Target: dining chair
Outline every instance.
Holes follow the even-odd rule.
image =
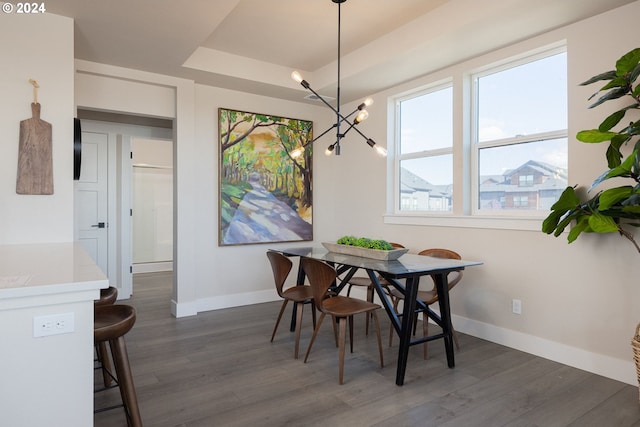
[[[270,262],[272,268],[276,290],[278,294],[283,300],[283,302],[272,333],[271,342],[273,342],[276,332],[286,307],[289,301],[293,302],[296,315],[295,332],[295,339],[294,358],[298,359],[303,308],[306,303],[311,304],[311,309],[314,329],[316,325],[316,313],[312,290],[310,286],[294,286],[285,290],[284,285],[293,265],[292,261],[280,252],[271,251],[267,251],[267,256]]]
[[[372,282],[369,277],[352,277],[348,283],[347,292],[347,296],[350,296],[352,286],[362,287],[366,287],[366,299],[370,302],[374,302],[375,290]],[[399,249],[406,248],[402,244],[390,242],[394,249]],[[371,316],[366,316],[365,331],[365,335],[368,335],[369,325],[369,317]],[[380,277],[379,280],[384,289],[388,287],[388,282],[384,279]]]
[[[350,352],[353,352],[353,316],[360,313],[371,314],[374,320],[376,330],[381,367],[384,367],[383,354],[379,324],[376,312],[381,306],[364,300],[340,295],[328,295],[329,288],[335,281],[337,274],[333,267],[322,261],[309,258],[301,258],[301,267],[309,280],[313,293],[315,304],[321,314],[316,325],[303,362],[307,362],[312,347],[319,330],[326,315],[331,315],[335,331],[336,321],[339,325],[339,384],[343,385],[346,335],[346,324],[349,323]]]
[[[461,260],[461,256],[453,250],[438,248],[431,248],[420,251],[418,255]],[[417,298],[422,301],[428,306],[432,305],[438,301],[438,296],[435,284],[435,278],[431,275],[434,285],[429,291],[418,290]],[[394,287],[390,285],[387,289],[391,298],[395,312],[398,313],[398,307],[399,301],[404,299],[404,294]],[[463,275],[463,271],[453,271],[447,277],[448,287],[449,291],[461,281]],[[423,336],[428,336],[428,318],[427,314],[423,312]],[[455,347],[459,350],[459,346],[457,334],[453,328],[452,331]],[[428,346],[426,341],[424,344],[424,359],[428,359]],[[390,347],[392,344],[394,330],[392,325],[390,330],[389,343]],[[416,329],[418,311],[416,311],[414,321],[414,334]]]

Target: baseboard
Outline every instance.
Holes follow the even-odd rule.
[[[141,273],[149,273],[154,272],[173,271],[173,261],[166,261],[162,262],[138,263],[132,265],[132,274]]]
[[[638,383],[631,351],[628,360],[624,360],[586,351],[582,349],[570,346],[531,335],[465,318],[453,315],[452,321],[457,331],[525,352],[612,379],[636,386]]]
[[[201,312],[229,308],[281,300],[274,288],[273,290],[269,290],[236,294],[201,299],[190,303],[177,303],[172,300],[171,305],[171,312],[176,317],[184,317],[194,315]]]

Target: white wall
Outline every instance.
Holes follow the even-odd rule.
[[[0,39],[6,41],[0,44],[0,105],[0,244],[44,242],[61,242],[73,240],[73,100],[74,95],[73,76],[73,20],[53,15],[23,15],[2,13],[0,17]],[[39,83],[38,100],[41,105],[41,119],[52,124],[52,143],[54,195],[16,195],[16,183],[20,121],[31,118],[31,104],[33,100],[33,88],[28,79],[34,79]]]

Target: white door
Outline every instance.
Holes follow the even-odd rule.
[[[74,201],[75,205],[77,240],[81,242],[85,248],[105,274],[108,275],[108,182],[108,133],[82,132],[82,154],[80,179],[75,182],[75,194]]]

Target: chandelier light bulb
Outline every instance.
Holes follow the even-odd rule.
[[[371,106],[374,102],[372,98],[368,97],[369,98],[366,98],[363,102],[367,108],[368,107]]]
[[[376,144],[374,148],[375,148],[376,152],[382,157],[386,157],[387,155],[387,150],[383,147]]]
[[[291,78],[298,83],[301,83],[303,80],[302,75],[296,70],[291,73]]]
[[[354,124],[358,124],[368,118],[369,114],[366,109],[364,109],[359,111],[354,120]]]

